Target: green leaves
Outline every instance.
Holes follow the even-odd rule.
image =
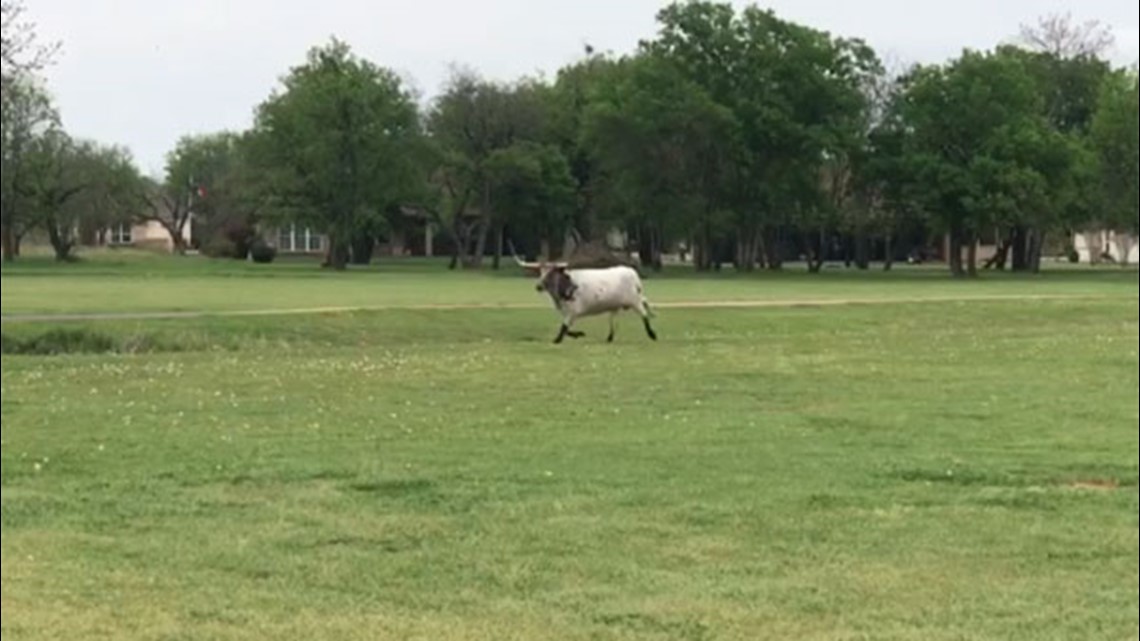
[[[575,200],[575,183],[565,156],[556,146],[523,141],[490,153],[485,165],[497,217],[516,230],[543,237],[559,234],[567,228],[573,216]]]
[[[711,268],[733,251],[741,270],[804,255],[819,265],[836,234],[889,241],[901,232],[917,245],[949,231],[953,245],[990,232],[1039,246],[1015,250],[1014,258],[1039,252],[1043,235],[1093,226],[1137,228],[1136,74],[1115,71],[1101,58],[1097,33],[1046,20],[1029,38],[1035,50],[1000,45],[989,51],[967,51],[947,63],[887,74],[872,48],[858,38],[842,37],[782,18],[770,9],[705,0],[670,3],[657,13],[658,32],[622,58],[593,52],[558,71],[553,83],[531,77],[500,83],[460,69],[424,114],[395,73],[356,55],[336,38],[310,50],[260,106],[251,131],[182,138],[171,152],[152,218],[163,223],[178,241],[191,207],[209,232],[248,233],[254,222],[297,223],[328,235],[333,265],[341,266],[351,242],[355,261],[382,235],[418,233],[425,217],[452,237],[455,265],[478,267],[490,244],[559,248],[568,233],[597,241],[615,226],[637,242],[645,264],[659,266],[662,252],[692,248],[698,268]],[[33,75],[24,74],[4,92],[4,247],[37,222],[29,198],[32,142],[58,126],[58,117]]]
[[[642,51],[669,62],[687,82],[693,83],[726,115],[713,118],[723,123],[714,136],[725,148],[727,184],[719,186],[725,197],[719,201],[735,213],[740,233],[748,234],[759,225],[777,223],[794,211],[813,213],[823,201],[821,174],[825,158],[849,157],[864,144],[869,118],[869,104],[864,88],[881,68],[873,51],[859,40],[844,39],[778,18],[774,12],[750,6],[737,13],[729,4],[691,2],[674,4],[659,12],[660,32],[656,39],[642,44]]]
[[[920,156],[927,169],[918,173],[921,190],[927,194],[927,207],[947,226],[978,230],[990,225],[1017,224],[1046,224],[1058,218],[1073,196],[1067,176],[1075,158],[1068,139],[1050,125],[1045,112],[1045,101],[1029,57],[1011,48],[989,53],[966,52],[960,59],[944,67],[919,69],[906,80],[907,86],[902,107],[905,126],[910,133],[910,152]]]
[[[620,210],[627,212],[630,221],[647,221],[662,229],[684,232],[700,213],[709,211],[728,198],[725,170],[729,159],[736,153],[737,124],[730,110],[716,103],[702,87],[686,77],[671,61],[655,55],[645,54],[623,62],[620,78],[608,99],[598,101],[587,110],[583,137],[600,169],[610,180],[606,186],[610,202],[621,203]]]
[[[348,46],[334,39],[330,44],[310,50],[305,64],[293,68],[283,82],[283,90],[277,91],[258,108],[254,132],[255,159],[272,179],[273,186],[291,200],[290,217],[330,235],[334,244],[342,243],[359,231],[375,225],[377,216],[400,202],[417,174],[411,151],[421,135],[415,104],[394,73],[353,55]],[[343,267],[345,263],[337,258],[333,266]]]
[[[1108,77],[1100,92],[1097,109],[1091,124],[1091,142],[1098,164],[1098,181],[1101,188],[1101,223],[1138,233],[1140,225],[1140,148],[1140,111],[1137,73],[1131,73],[1117,72]]]
[[[436,169],[430,178],[436,194],[437,218],[449,231],[456,246],[455,260],[465,266],[479,266],[487,238],[493,230],[499,235],[509,225],[512,237],[521,234],[559,243],[572,218],[575,183],[564,152],[553,142],[567,132],[555,129],[553,116],[555,103],[549,86],[529,79],[508,85],[489,82],[468,71],[456,73],[427,116],[428,128],[436,147]]]

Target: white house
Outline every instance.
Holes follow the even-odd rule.
[[[121,247],[125,246],[172,251],[173,243],[169,233],[160,223],[152,220],[140,222],[131,222],[114,225],[101,232],[96,244],[114,247]],[[181,235],[185,244],[188,248],[192,240],[191,224],[187,222],[183,227]]]
[[[1135,235],[1104,230],[1079,233],[1073,234],[1073,242],[1074,248],[1078,253],[1081,263],[1104,262],[1101,256],[1107,253],[1115,263],[1136,264],[1140,259],[1140,246]]]

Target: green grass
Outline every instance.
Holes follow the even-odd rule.
[[[1138,622],[1138,309],[1136,274],[1078,272],[955,283],[926,270],[858,278],[843,274],[712,279],[674,274],[646,282],[654,298],[819,299],[1027,293],[1100,294],[1102,298],[750,309],[663,309],[656,322],[661,341],[650,343],[632,316],[620,319],[616,344],[604,344],[604,319],[585,322],[586,339],[550,346],[557,322],[551,309],[399,310],[264,317],[4,323],[7,340],[29,341],[64,328],[77,344],[148,344],[144,353],[2,356],[2,631],[5,639],[894,639],[901,640],[1136,639]],[[323,274],[306,265],[234,266],[194,261],[25,267],[3,271],[3,311],[257,308],[257,304],[313,307],[288,289],[300,286],[329,305],[398,297],[407,304],[450,298],[531,302],[535,293],[524,278],[434,274],[425,266],[384,267],[361,274]],[[115,298],[57,305],[47,294],[99,281],[149,284]],[[181,288],[181,298],[143,298]],[[213,293],[230,286],[238,301]]]

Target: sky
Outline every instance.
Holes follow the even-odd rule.
[[[552,78],[559,67],[580,58],[587,42],[597,50],[625,53],[656,32],[655,13],[667,0],[323,0],[314,3],[291,0],[28,0],[27,17],[36,22],[40,39],[63,42],[61,56],[45,75],[71,135],[128,146],[144,173],[161,174],[165,154],[182,135],[244,129],[252,123],[253,108],[267,97],[291,66],[302,63],[307,49],[336,37],[350,44],[357,54],[397,71],[427,100],[438,93],[455,64],[475,69],[489,79],[504,80],[540,73]],[[1136,0],[776,0],[757,3],[782,17],[839,35],[866,39],[888,63],[940,62],[959,54],[963,47],[985,50],[1016,36],[1019,26],[1051,13],[1070,13],[1078,21],[1095,19],[1111,27],[1117,41],[1111,60],[1125,66],[1137,61],[1140,17]]]

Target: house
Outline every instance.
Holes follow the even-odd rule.
[[[122,247],[131,247],[160,250],[169,252],[173,250],[173,242],[167,229],[157,221],[148,220],[139,222],[127,222],[114,225],[99,232],[95,239],[95,244],[99,246]],[[183,226],[181,235],[186,247],[190,246],[193,239],[191,230],[192,226],[189,222]]]
[[[149,216],[159,216],[169,221],[185,218],[180,233],[183,247],[188,248],[193,246],[193,229],[195,225],[193,210],[187,208],[171,209],[171,204],[163,199],[145,212],[140,212],[139,217],[133,220],[121,221],[102,229],[91,229],[81,225],[77,231],[82,244],[89,245],[119,247],[132,247],[169,252],[174,251],[174,243],[168,230],[164,225]]]
[[[381,256],[399,256],[407,254],[433,256],[433,240],[438,231],[427,214],[413,207],[400,207],[400,214],[384,241],[378,243],[376,248]],[[280,227],[266,226],[260,227],[260,233],[267,243],[276,248],[279,253],[297,255],[323,255],[328,249],[328,236],[306,226],[291,223]],[[422,243],[417,241],[422,234]],[[413,242],[409,242],[409,236],[413,237]]]
[[[1135,235],[1101,230],[1078,233],[1073,234],[1073,247],[1078,254],[1080,263],[1091,263],[1108,262],[1102,257],[1106,254],[1111,258],[1111,262],[1132,264],[1136,264],[1140,258],[1140,243]]]
[[[294,224],[289,224],[281,227],[266,227],[261,230],[263,237],[268,244],[276,248],[278,253],[285,254],[319,255],[327,251],[328,243],[327,236],[307,227]]]

